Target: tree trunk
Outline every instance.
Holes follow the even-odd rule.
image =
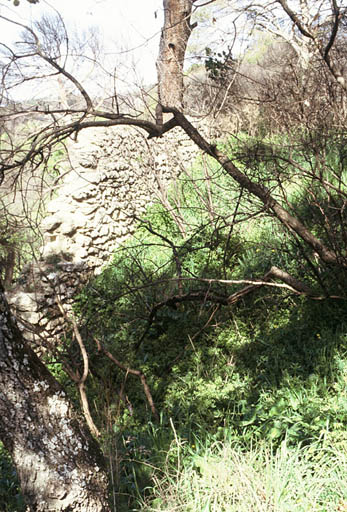
[[[192,8],[192,0],[163,0],[164,16],[164,24],[161,35],[158,60],[157,61],[158,85],[158,94],[157,123],[162,125],[162,115],[161,106],[165,106],[174,107],[181,110],[183,106],[183,68],[186,49],[189,38],[193,27],[190,24],[190,19]]]
[[[11,455],[16,467],[22,490],[30,511],[41,512],[57,511],[92,512],[106,512],[110,510],[107,499],[107,479],[102,456],[96,443],[89,433],[80,424],[61,387],[31,349],[27,347],[11,315],[2,288],[0,290],[0,438]]]

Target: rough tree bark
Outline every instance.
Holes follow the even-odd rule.
[[[16,252],[14,248],[10,244],[2,243],[4,250],[5,248],[5,253],[4,257],[0,261],[0,281],[1,279],[1,272],[3,275],[3,284],[6,289],[10,287],[12,282],[14,273],[16,258]]]
[[[187,44],[192,30],[195,27],[190,24],[190,20],[192,8],[192,0],[163,0],[164,16],[164,25],[162,29],[159,50],[159,56],[157,61],[158,89],[157,125],[163,123],[161,106],[169,106],[181,109],[183,105],[183,95],[184,91],[183,82],[183,67]]]
[[[17,470],[22,490],[30,511],[35,512],[61,511],[88,512],[106,512],[110,510],[107,500],[107,479],[102,456],[96,443],[87,430],[81,426],[63,390],[30,348],[26,346],[8,308],[3,289],[0,288],[0,438],[11,455]]]

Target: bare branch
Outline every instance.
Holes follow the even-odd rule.
[[[156,419],[159,420],[159,416],[156,409],[151,393],[144,374],[139,370],[135,370],[128,367],[124,365],[113,356],[102,344],[98,339],[94,337],[94,340],[98,348],[99,352],[104,354],[117,366],[123,370],[128,374],[134,375],[140,378],[141,383],[144,389],[145,395],[150,407],[153,414]]]
[[[83,373],[81,377],[78,371],[73,371],[68,363],[64,364],[69,375],[76,384],[78,388],[80,395],[82,407],[85,419],[92,434],[96,437],[100,437],[100,432],[96,426],[91,415],[88,400],[85,389],[85,385],[89,372],[89,362],[88,355],[79,330],[77,323],[73,314],[68,315],[63,306],[58,293],[56,297],[58,307],[66,321],[72,324],[73,330],[80,349],[83,361]]]
[[[48,56],[44,51],[41,44],[39,39],[35,32],[29,27],[19,22],[10,19],[4,16],[0,15],[0,18],[8,22],[21,27],[28,31],[34,39],[35,43],[35,48],[37,53],[40,57],[68,79],[72,82],[79,91],[83,97],[86,103],[87,108],[87,112],[93,109],[93,104],[91,99],[87,92],[80,82],[64,68],[60,66],[56,60]]]
[[[332,0],[334,11],[334,22],[331,33],[330,38],[324,50],[323,56],[324,60],[327,60],[328,54],[332,47],[335,41],[338,32],[340,17],[340,11],[337,5],[337,4],[336,0]]]
[[[291,10],[286,1],[287,0],[277,0],[287,14],[303,35],[313,40],[315,40],[315,36],[310,32],[308,31],[300,20],[298,16]]]

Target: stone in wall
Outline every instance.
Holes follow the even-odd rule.
[[[91,269],[83,263],[74,263],[65,261],[57,255],[49,257],[46,261],[39,261],[26,265],[13,289],[7,292],[7,298],[16,317],[19,327],[22,331],[25,338],[38,353],[42,353],[53,342],[66,331],[66,323],[60,309],[61,305],[68,314],[75,295],[88,281],[92,275]]]
[[[133,128],[116,127],[106,129],[90,129],[80,134],[77,142],[71,144],[69,150],[70,169],[64,171],[64,177],[57,190],[56,195],[47,205],[47,215],[42,224],[43,240],[40,261],[34,262],[24,269],[15,289],[7,294],[25,336],[37,347],[53,341],[63,333],[66,326],[60,307],[68,310],[73,302],[73,298],[94,273],[100,272],[102,266],[109,262],[116,247],[125,241],[136,229],[136,217],[140,217],[151,203],[185,167],[190,166],[197,154],[197,150],[188,137],[178,128],[157,139],[148,140],[143,133]]]
[[[80,133],[78,142],[72,145],[70,152],[71,169],[67,174],[56,198],[48,205],[49,216],[43,221],[44,241],[42,252],[43,259],[53,254],[64,254],[71,258],[73,262],[84,261],[96,270],[109,260],[116,246],[123,242],[125,237],[131,234],[135,228],[134,217],[142,215],[149,203],[158,191],[159,182],[164,187],[180,172],[182,165],[190,165],[196,150],[184,134],[178,130],[173,131],[160,139],[149,141],[142,133],[133,128],[117,128],[105,130],[95,129]]]

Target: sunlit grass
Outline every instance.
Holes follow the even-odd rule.
[[[230,442],[216,442],[203,452],[194,445],[187,449],[183,442],[176,438],[167,454],[165,469],[154,474],[151,499],[140,503],[137,510],[171,512],[303,512],[341,512],[347,510],[347,450],[334,451],[333,449],[316,446],[288,448],[285,440],[273,454],[270,445],[260,444],[244,452],[237,444]]]

